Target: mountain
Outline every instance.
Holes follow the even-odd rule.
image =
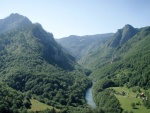
[[[150,52],[148,48],[150,48],[149,44],[148,44],[150,41],[150,27],[146,27],[144,28],[139,29],[139,32],[137,33],[125,43],[124,44],[120,49],[114,50],[116,51],[111,54],[112,58],[111,56],[108,60],[109,61],[106,65],[102,66],[103,67],[96,70],[93,74],[98,71],[101,71],[101,72],[103,76],[107,75],[109,73],[111,75],[112,74],[118,72],[119,74],[119,70],[122,74],[128,75],[128,74],[130,75],[129,78],[132,74],[130,73],[135,73],[132,75],[135,75],[136,72],[136,76],[135,76],[129,79],[133,79],[134,77],[141,76],[141,73],[146,72],[148,71],[149,65],[149,57],[148,57]],[[143,71],[143,69],[147,69],[147,71]],[[107,70],[103,69],[107,67]],[[99,72],[97,73],[98,75],[96,76],[99,76]],[[137,84],[139,82],[138,80]],[[109,72],[107,73],[104,72]],[[108,45],[107,47],[109,47]]]
[[[78,36],[72,35],[68,37],[60,38],[62,39],[57,39],[57,40],[63,47],[77,59],[79,59],[91,52],[98,46],[103,43],[104,43],[113,36],[113,33],[108,33],[106,34],[100,34],[94,35]]]
[[[115,55],[116,51],[120,49],[125,43],[137,33],[138,33],[139,30],[135,28],[130,25],[126,24],[128,25],[126,25],[121,29],[120,29],[113,35],[111,39],[107,40],[106,42],[101,44],[102,45],[104,45],[98,47],[89,54],[79,60],[79,64],[84,66],[85,67],[89,69],[97,69],[110,62],[113,60],[117,60],[116,56]]]
[[[18,14],[12,14],[8,17],[0,21],[0,28],[4,28],[1,30],[0,29],[1,34],[1,38],[2,37],[6,37],[5,38],[1,39],[3,45],[1,45],[1,48],[7,48],[7,51],[15,53],[18,49],[17,47],[19,47],[21,53],[22,49],[26,49],[25,53],[26,52],[30,49],[30,52],[40,52],[42,58],[52,64],[56,64],[60,67],[64,69],[73,69],[73,66],[75,62],[75,59],[70,55],[64,52],[61,48],[56,42],[53,37],[53,35],[45,31],[40,24],[36,23],[37,24],[32,24],[29,20],[29,19],[25,17]],[[12,43],[16,45],[15,46],[13,50],[9,51],[9,48],[13,49],[12,48]],[[3,43],[6,39],[7,40],[7,44],[3,44]],[[29,34],[28,35],[28,36],[25,35]],[[34,49],[31,48],[35,47],[34,48]],[[7,37],[4,36],[6,35]],[[11,35],[11,39],[10,37]]]
[[[81,71],[75,69],[76,64],[77,64],[74,57],[64,51],[62,47],[56,42],[52,34],[44,30],[39,23],[32,23],[28,18],[23,16],[19,14],[12,14],[4,19],[0,19],[0,81],[2,84],[6,84],[10,87],[24,95],[28,95],[28,101],[30,101],[31,97],[38,100],[43,103],[50,105],[59,109],[63,109],[66,105],[69,106],[81,106],[86,104],[84,97],[86,89],[91,85],[91,81],[85,76],[84,72],[79,72]],[[16,109],[21,109],[21,107],[16,107]],[[4,107],[8,107],[5,104]]]
[[[121,29],[118,30],[113,37],[112,41],[110,42],[110,46],[113,47],[121,46],[131,38],[138,32],[138,29],[136,29],[130,25],[128,24],[126,25]]]
[[[126,77],[129,77],[129,87],[137,85],[141,87],[148,88],[150,87],[149,80],[150,82],[150,78],[148,77],[148,73],[150,73],[149,69],[150,65],[149,66],[150,59],[149,57],[150,53],[150,49],[149,51],[150,45],[149,47],[150,39],[150,27],[146,27],[141,29],[139,29],[141,30],[126,43],[116,52],[116,58],[117,56],[119,60],[117,61],[113,61],[113,63],[120,63],[117,65],[120,65],[120,69],[115,70],[118,71],[116,72],[121,71],[123,75],[129,75]],[[126,73],[125,70],[128,69],[128,70]]]
[[[98,40],[97,42],[97,46],[96,47],[91,49],[91,51],[86,54],[85,54],[78,59],[78,63],[84,67],[85,68],[92,70],[90,77],[94,82],[93,90],[94,98],[96,104],[98,109],[103,112],[110,113],[114,112],[115,113],[120,113],[124,112],[127,108],[120,106],[124,103],[120,100],[120,96],[115,92],[118,92],[117,88],[124,89],[124,87],[128,89],[125,90],[126,93],[129,90],[135,91],[133,92],[138,95],[141,91],[145,92],[146,97],[150,98],[150,91],[149,93],[150,83],[150,76],[149,78],[150,70],[150,57],[149,59],[150,53],[150,44],[149,46],[150,40],[150,27],[139,28],[135,28],[130,25],[125,25],[123,28],[118,30],[114,35],[103,42],[101,43],[100,44]],[[150,107],[150,99],[145,100],[147,101],[143,100],[143,108],[145,105],[145,111],[147,112]],[[73,40],[73,44],[68,42],[68,43],[63,42],[62,44],[65,43],[64,46],[69,49],[66,45],[68,44],[69,46],[74,45],[79,45],[80,48],[80,43]],[[96,44],[95,42],[91,44],[86,48]],[[76,47],[74,47],[72,51],[76,51]],[[84,42],[81,43],[84,45]],[[84,51],[87,49],[83,49]],[[126,99],[123,101],[127,101]],[[134,92],[137,91],[136,93]]]
[[[0,19],[0,33],[10,31],[16,29],[22,28],[23,27],[30,26],[32,23],[27,17],[20,15],[16,13],[11,14],[9,17],[8,17],[4,19]]]
[[[125,42],[120,46],[119,50],[116,45],[112,47],[108,46],[105,48],[106,50],[111,49],[112,53],[109,50],[109,53],[111,53],[111,57],[107,58],[108,62],[103,65],[101,65],[101,67],[96,69],[92,71],[91,77],[95,81],[94,87],[93,89],[95,102],[99,109],[102,109],[107,112],[112,112],[114,105],[116,109],[115,113],[121,113],[124,109],[124,111],[128,109],[127,108],[122,106],[123,109],[120,108],[120,104],[123,104],[128,101],[128,98],[123,101],[124,102],[120,101],[125,97],[118,96],[117,92],[119,93],[117,89],[124,89],[121,91],[127,92],[131,89],[134,93],[136,95],[140,94],[140,92],[144,92],[145,96],[149,98],[150,96],[149,87],[150,89],[150,76],[149,78],[150,70],[150,44],[149,46],[150,40],[150,27],[146,27],[144,28],[140,28],[136,34],[135,35],[133,30],[133,32],[134,36],[130,37],[132,35],[126,35],[129,40]],[[146,99],[148,100],[142,100],[143,107],[144,105],[145,107],[145,112],[149,111],[150,105],[150,99]],[[117,45],[118,41],[119,40],[113,40]],[[131,97],[130,93],[129,94],[124,96],[128,97],[126,96]]]
[[[37,111],[41,113],[48,112],[53,113],[57,112],[64,113],[116,113],[129,112],[126,110],[132,110],[135,112],[142,109],[142,112],[148,112],[150,107],[150,56],[150,27],[138,28],[140,29],[135,28],[130,25],[126,25],[121,29],[118,30],[115,34],[111,33],[106,34],[81,36],[71,36],[56,40],[60,43],[56,42],[52,34],[44,30],[39,23],[33,23],[26,17],[19,14],[12,14],[9,16],[0,20],[0,96],[0,112],[6,113],[25,113],[31,110],[31,104],[34,106],[33,100],[46,104],[53,108],[52,110]],[[92,94],[97,107],[96,109],[91,109],[86,105],[85,96],[87,89],[93,86]],[[138,98],[141,94],[145,94],[142,98]],[[129,109],[135,103],[136,110],[133,106]],[[55,111],[56,108],[61,111]],[[66,52],[69,51],[72,55]],[[85,74],[90,76],[88,78]],[[130,104],[125,104],[127,102]]]

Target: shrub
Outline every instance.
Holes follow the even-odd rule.
[[[135,109],[135,103],[131,103],[132,108]]]

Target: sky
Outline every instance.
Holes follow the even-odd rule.
[[[150,0],[0,0],[0,19],[6,18],[7,17],[12,13],[18,13],[29,18],[33,23],[37,22],[41,24],[44,29],[49,32],[53,33],[54,37],[55,38],[59,38],[66,37],[70,35],[77,35],[81,36],[86,35],[90,35],[116,32],[119,29],[123,27],[127,24],[129,24],[136,28],[144,27],[146,26],[150,26]]]

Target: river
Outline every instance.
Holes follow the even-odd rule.
[[[93,99],[92,88],[91,86],[90,88],[88,88],[86,92],[85,99],[88,105],[92,108],[96,108],[96,105]]]

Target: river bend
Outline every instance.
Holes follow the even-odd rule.
[[[91,86],[90,88],[88,88],[86,92],[85,99],[88,105],[92,108],[96,108],[96,105],[93,99],[92,88]]]

